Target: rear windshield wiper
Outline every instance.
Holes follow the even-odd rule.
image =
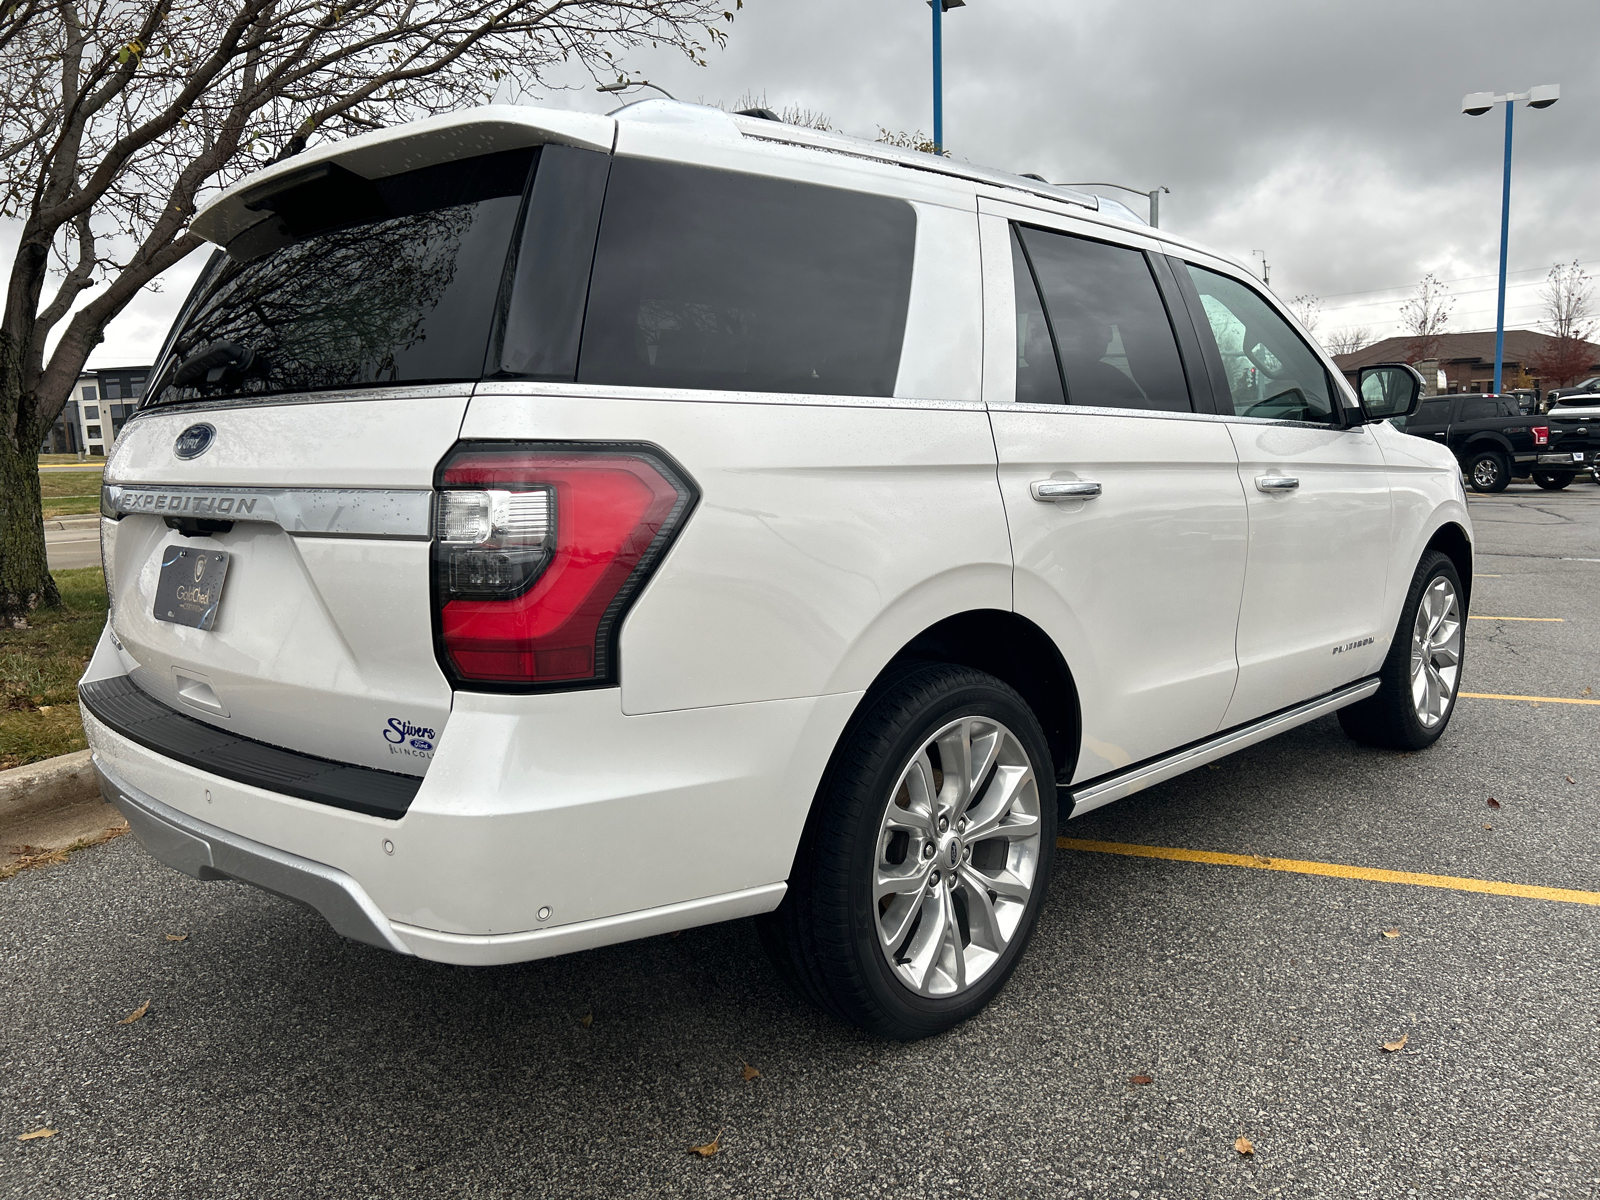
[[[199,383],[216,384],[230,373],[242,374],[249,370],[255,359],[255,354],[248,346],[225,340],[219,340],[209,344],[183,360],[174,373],[171,384],[177,387],[188,387]]]

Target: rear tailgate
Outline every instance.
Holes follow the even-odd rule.
[[[448,718],[452,693],[434,657],[429,560],[433,471],[456,439],[471,388],[454,386],[384,390],[381,397],[348,393],[337,400],[142,414],[127,426],[106,469],[106,505],[121,516],[101,520],[114,635],[137,666],[129,674],[143,691],[180,712],[238,735],[313,755],[408,774],[423,775]],[[200,597],[217,605],[209,630],[161,618],[172,609],[173,580],[157,601],[163,565],[183,552],[180,585],[193,588],[219,550],[228,557],[218,594]],[[208,448],[188,460],[176,454],[179,435],[201,424],[214,430]]]

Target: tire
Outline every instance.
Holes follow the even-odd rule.
[[[1497,493],[1505,490],[1510,482],[1511,474],[1510,465],[1503,454],[1497,451],[1484,451],[1476,454],[1470,459],[1467,469],[1468,481],[1473,490],[1482,493]]]
[[[1564,489],[1573,482],[1576,477],[1575,472],[1545,472],[1537,471],[1532,474],[1533,482],[1543,490],[1558,491]]]
[[[1053,764],[1040,723],[1017,692],[993,676],[965,667],[941,664],[913,668],[871,695],[840,741],[821,783],[781,906],[757,920],[761,939],[779,974],[804,998],[840,1019],[887,1038],[909,1041],[940,1033],[978,1012],[1001,990],[1017,964],[1038,919],[1053,863],[1057,807]],[[941,764],[963,746],[978,746],[975,787],[954,782]],[[961,836],[972,828],[1005,831],[969,842]]]
[[[1374,696],[1339,710],[1338,717],[1347,736],[1364,745],[1415,752],[1435,743],[1447,727],[1456,702],[1463,658],[1466,613],[1465,593],[1453,561],[1439,552],[1425,554],[1414,576],[1391,647],[1380,671],[1380,688]],[[1424,690],[1419,700],[1415,670],[1422,674]],[[1455,663],[1440,662],[1453,654]]]

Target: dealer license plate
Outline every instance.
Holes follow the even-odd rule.
[[[230,558],[227,551],[172,545],[166,548],[158,579],[153,616],[157,619],[206,631],[213,627]]]

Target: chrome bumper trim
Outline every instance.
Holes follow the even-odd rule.
[[[1070,817],[1076,817],[1288,730],[1375,694],[1381,682],[1375,677],[1349,685],[1316,699],[1228,731],[1208,740],[1074,789],[1065,789],[1072,802]]]
[[[395,935],[388,921],[356,881],[340,870],[271,847],[192,818],[119,779],[96,755],[93,761],[104,797],[121,811],[138,840],[151,855],[169,867],[203,881],[229,879],[246,883],[316,910],[341,936],[408,955],[413,952]]]

